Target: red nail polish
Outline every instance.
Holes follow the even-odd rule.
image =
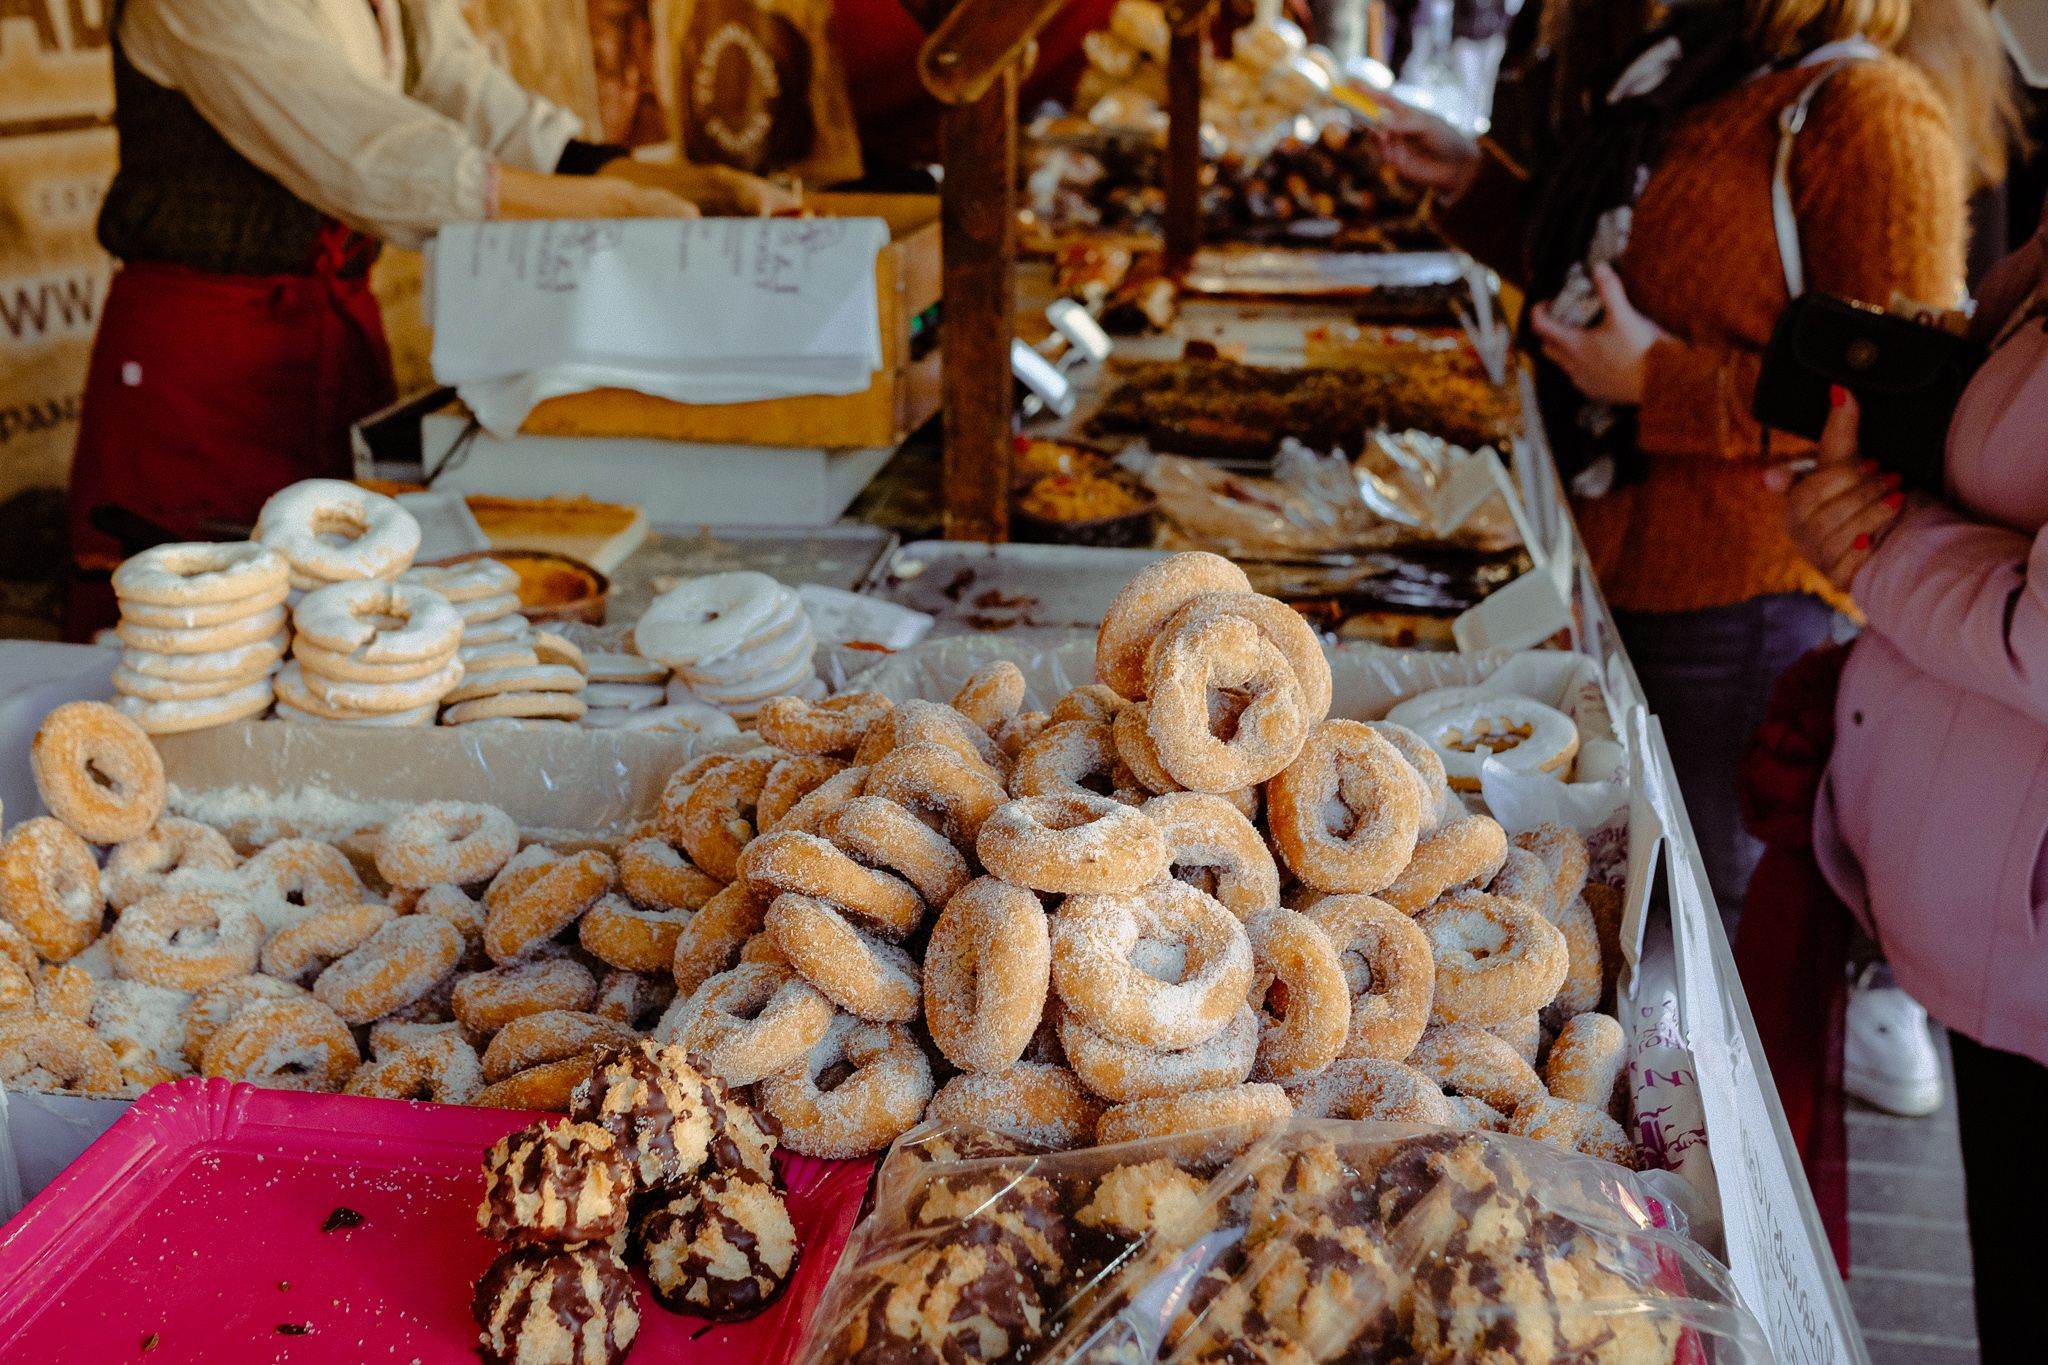
[[[1831,409],[1838,409],[1845,405],[1850,396],[1846,388],[1839,385],[1831,385],[1829,393],[1829,400]]]
[[[1886,496],[1883,500],[1884,505],[1889,508],[1895,510],[1902,508],[1905,500],[1905,495],[1899,491],[1894,491]]]
[[[1896,472],[1891,472],[1884,475],[1882,481],[1883,486],[1888,489],[1897,489],[1901,487],[1903,482],[1903,476]]]
[[[1879,471],[1879,467],[1874,460],[1860,460],[1858,464],[1859,470],[1866,475],[1876,475]]]
[[[1853,543],[1853,548],[1858,551],[1864,551],[1869,549],[1871,545],[1871,537],[1866,533],[1859,533]]]

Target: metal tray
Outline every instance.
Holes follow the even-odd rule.
[[[1140,567],[1169,556],[1166,551],[958,541],[917,541],[899,547],[881,567],[865,591],[936,617],[933,635],[1032,629],[1096,629],[1119,590]]]

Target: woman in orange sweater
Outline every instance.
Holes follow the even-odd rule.
[[[1978,45],[2000,58],[1987,26],[1962,17],[1982,0],[1744,0],[1648,39],[1615,85],[1583,144],[1540,181],[1425,115],[1398,113],[1381,141],[1394,167],[1436,192],[1439,224],[1452,239],[1529,290],[1532,334],[1541,342],[1544,415],[1575,501],[1581,531],[1653,710],[1661,715],[1720,907],[1733,917],[1761,848],[1741,830],[1734,769],[1778,673],[1828,635],[1846,598],[1798,554],[1758,476],[1764,461],[1811,453],[1781,434],[1768,446],[1750,411],[1764,347],[1790,296],[1774,233],[1771,190],[1781,114],[1819,81],[1806,124],[1794,143],[1789,179],[1809,289],[1886,306],[1899,296],[1946,309],[1962,302],[1969,183],[2002,175],[2004,132],[1997,82],[1974,81]]]

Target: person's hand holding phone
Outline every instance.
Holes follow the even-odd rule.
[[[1765,487],[1785,495],[1786,526],[1802,555],[1844,592],[1907,505],[1898,475],[1881,472],[1875,463],[1861,459],[1858,444],[1859,406],[1847,391],[1836,386],[1830,393],[1832,410],[1810,472],[1801,476],[1794,467],[1778,466],[1764,471]]]

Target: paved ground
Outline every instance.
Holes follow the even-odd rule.
[[[1979,1365],[1971,1304],[1971,1272],[1953,1103],[1926,1119],[1899,1119],[1851,1100],[1848,1122],[1852,1272],[1848,1288],[1875,1365]]]

